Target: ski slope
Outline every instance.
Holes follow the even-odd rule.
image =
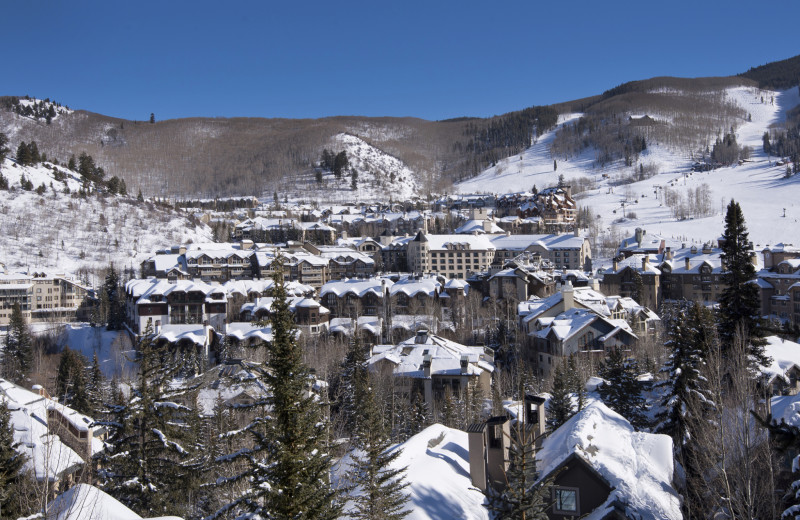
[[[609,232],[613,227],[623,235],[632,235],[635,228],[640,227],[650,232],[681,239],[689,243],[701,243],[718,238],[724,230],[724,209],[730,200],[734,199],[741,204],[752,242],[759,246],[783,242],[800,244],[800,175],[784,180],[785,166],[776,166],[776,158],[767,157],[762,150],[762,135],[772,124],[784,121],[788,110],[800,104],[797,88],[776,92],[761,90],[750,87],[736,87],[727,90],[727,96],[751,114],[752,121],[743,121],[736,129],[737,143],[751,147],[753,153],[750,162],[700,173],[691,173],[692,158],[686,153],[669,149],[656,143],[648,143],[648,148],[639,159],[642,164],[657,164],[660,173],[649,179],[623,186],[612,186],[614,178],[632,172],[619,161],[602,169],[593,167],[594,150],[586,150],[579,157],[568,160],[558,159],[557,171],[553,171],[553,159],[549,150],[556,131],[545,134],[531,147],[519,155],[505,159],[474,178],[457,185],[459,193],[485,192],[508,193],[531,190],[534,185],[539,189],[556,184],[561,173],[567,181],[587,176],[595,181],[596,189],[577,195],[579,206],[591,208],[592,214],[600,216],[601,229]],[[669,207],[665,206],[659,192],[666,186],[681,192],[696,188],[704,183],[710,187],[714,215],[705,218],[680,220],[673,217]],[[582,114],[570,114],[560,117],[559,126],[577,119]],[[627,200],[624,213],[635,212],[636,218],[622,220],[622,202]]]

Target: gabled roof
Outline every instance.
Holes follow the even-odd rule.
[[[628,421],[599,401],[593,401],[545,439],[541,449],[537,454],[542,477],[546,478],[568,459],[578,456],[589,465],[613,488],[604,504],[588,514],[587,519],[602,519],[618,505],[622,506],[629,517],[644,520],[681,520],[680,497],[672,486],[673,464],[672,441],[669,436],[635,431]]]
[[[469,362],[467,375],[476,376],[486,371],[493,372],[494,368],[493,356],[483,347],[478,346],[474,347],[466,346],[433,334],[427,334],[424,341],[419,342],[418,335],[396,345],[378,345],[373,348],[373,355],[369,361],[370,366],[384,359],[392,361],[395,366],[393,371],[396,376],[419,378],[425,377],[422,366],[425,356],[429,354],[431,361],[431,375],[462,375],[461,360],[465,356]]]

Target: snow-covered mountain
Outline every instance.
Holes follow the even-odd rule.
[[[752,241],[762,246],[779,242],[800,244],[800,176],[784,178],[785,166],[777,166],[775,157],[768,157],[762,150],[762,136],[772,124],[785,121],[787,111],[800,104],[797,88],[776,92],[750,87],[733,87],[725,90],[726,98],[739,106],[750,116],[741,120],[735,129],[737,142],[752,149],[751,160],[742,163],[705,172],[692,172],[693,158],[689,151],[671,148],[658,142],[649,142],[639,162],[658,173],[648,179],[628,184],[621,184],[621,178],[632,174],[637,165],[627,168],[621,160],[602,167],[596,165],[596,150],[588,149],[576,157],[565,160],[551,155],[551,145],[556,134],[555,130],[544,135],[531,147],[521,154],[502,160],[476,177],[456,185],[460,193],[490,192],[505,193],[531,190],[534,185],[539,189],[555,185],[560,175],[570,184],[589,184],[595,187],[576,196],[579,206],[591,208],[591,214],[598,216],[600,230],[631,236],[635,228],[640,227],[650,232],[698,243],[713,240],[720,236],[724,228],[723,218],[725,206],[732,198],[741,204]],[[665,189],[686,199],[689,191],[695,191],[704,185],[709,187],[710,216],[699,217],[675,215],[673,209],[665,201]],[[561,115],[559,127],[578,119],[582,114]],[[643,114],[629,114],[639,118]]]
[[[0,261],[8,270],[51,269],[74,274],[80,270],[106,267],[112,262],[120,269],[132,267],[138,270],[139,263],[154,250],[179,243],[211,241],[211,230],[204,224],[194,224],[183,214],[149,203],[140,203],[129,197],[91,194],[83,198],[77,194],[83,183],[77,173],[45,162],[34,166],[20,166],[8,159],[1,164],[0,172],[9,181],[10,191],[0,190]],[[26,191],[20,186],[23,177],[33,185],[34,190]],[[56,180],[55,168],[62,173],[57,176],[63,180]],[[44,185],[41,195],[35,190]]]

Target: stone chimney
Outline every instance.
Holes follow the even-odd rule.
[[[619,268],[619,264],[617,258],[615,257],[612,261],[612,270],[615,272],[617,272]]]
[[[645,232],[642,228],[637,227],[635,230],[635,239],[639,247],[641,247],[641,246]]]
[[[671,250],[671,247],[668,246],[667,245],[665,254],[666,260],[673,260],[674,256],[674,254]]]
[[[544,434],[546,429],[545,404],[545,398],[534,395],[526,394],[524,400],[523,418],[525,427],[532,427],[535,440]]]
[[[563,308],[562,312],[566,312],[574,307],[574,290],[571,282],[567,281],[562,287],[561,293],[562,291]]]
[[[749,255],[751,263],[756,267],[758,267],[758,258],[756,253],[751,251]]]
[[[244,239],[243,241],[242,239],[241,246],[242,250],[249,250],[253,249],[254,244],[252,240],[248,239]]]
[[[649,267],[649,255],[647,254],[646,253],[642,259],[642,269],[643,271],[647,271]]]
[[[493,221],[488,219],[482,221],[483,229],[484,233],[491,233]]]
[[[687,271],[691,269],[691,264],[689,256],[685,257],[685,268]]]

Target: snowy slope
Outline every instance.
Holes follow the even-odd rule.
[[[324,173],[322,184],[317,183],[312,175],[300,181],[284,190],[291,200],[314,200],[320,202],[338,203],[362,201],[387,201],[390,196],[394,200],[406,200],[418,195],[419,187],[415,173],[400,160],[371,145],[355,135],[342,133],[335,136],[329,148],[335,153],[346,151],[350,167],[357,172],[357,187],[353,190],[349,172],[343,174],[341,179],[337,179],[330,173]]]
[[[0,170],[14,190],[0,192],[0,261],[11,271],[48,268],[74,274],[82,268],[91,269],[106,266],[113,261],[118,269],[132,267],[138,270],[139,264],[156,249],[184,242],[211,242],[211,229],[204,224],[192,225],[184,215],[148,204],[141,204],[130,198],[117,196],[80,198],[75,195],[81,184],[78,175],[61,167],[57,167],[68,175],[63,182],[54,179],[52,170],[44,165],[22,167],[7,159]],[[37,188],[43,183],[47,189],[43,195],[21,189],[20,182],[23,175]],[[71,193],[63,193],[66,185]]]
[[[553,171],[553,159],[549,150],[556,131],[543,135],[536,144],[519,155],[501,161],[478,176],[456,186],[461,193],[488,192],[506,193],[529,190],[535,185],[540,189],[555,184],[561,173],[567,181],[585,176],[595,181],[597,189],[578,195],[578,205],[591,208],[594,215],[601,215],[602,228],[608,230],[622,215],[622,202],[627,199],[626,212],[634,211],[637,218],[615,223],[623,235],[631,235],[637,226],[650,232],[698,243],[716,239],[724,230],[723,211],[730,199],[736,199],[742,206],[751,238],[758,245],[774,244],[778,242],[800,243],[800,177],[782,179],[786,167],[779,167],[762,152],[761,137],[770,125],[784,120],[786,111],[800,103],[797,88],[779,92],[764,91],[749,87],[728,88],[727,96],[751,115],[752,121],[742,121],[736,130],[738,144],[752,147],[752,161],[703,173],[691,173],[690,168],[693,161],[688,153],[651,142],[639,161],[644,164],[655,163],[661,172],[647,180],[624,186],[612,186],[614,179],[632,172],[619,161],[603,169],[593,168],[594,150],[588,150],[576,158],[565,160],[558,159],[557,171]],[[668,186],[682,193],[689,189],[695,189],[704,183],[710,187],[714,216],[680,221],[673,217],[669,208],[663,204],[660,187]],[[561,116],[559,124],[565,124],[577,118],[580,114]]]

